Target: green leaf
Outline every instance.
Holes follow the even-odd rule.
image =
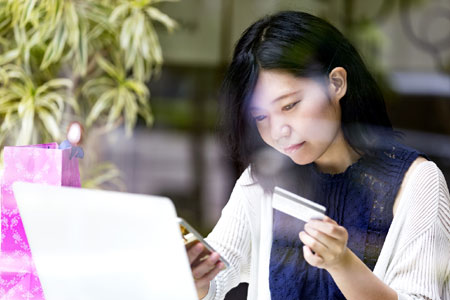
[[[9,104],[7,103],[13,100],[17,100],[18,98],[18,96],[12,93],[1,93],[0,96],[0,106],[2,109],[4,105]]]
[[[118,20],[119,19],[126,15],[127,15],[128,12],[130,8],[128,3],[125,3],[120,5],[115,8],[114,9],[111,14],[108,21],[113,24],[117,22]]]
[[[163,13],[159,10],[158,9],[153,7],[150,7],[145,10],[148,16],[152,19],[158,21],[164,25],[165,25],[169,32],[171,32],[178,26],[176,21],[171,18],[167,15]]]
[[[148,23],[149,28],[150,26],[149,32],[149,36],[150,42],[153,46],[152,49],[153,49],[152,53],[156,64],[161,64],[163,60],[162,57],[162,53],[159,41],[154,29],[151,23]]]
[[[154,120],[154,119],[151,108],[148,102],[144,104],[142,104],[142,106],[139,110],[139,114],[145,121],[147,126],[151,126],[153,124]]]
[[[137,59],[136,59],[133,65],[133,77],[138,81],[144,82],[147,78],[147,75],[145,71],[145,69],[146,61],[141,57]]]
[[[59,140],[60,138],[60,130],[58,126],[58,124],[53,116],[44,109],[41,109],[37,111],[37,113],[44,126],[50,134],[54,140]]]
[[[5,53],[0,56],[0,65],[3,65],[12,61],[18,57],[20,53],[20,50],[18,49],[14,49]]]
[[[18,108],[18,113],[19,117],[25,117],[25,114],[29,111],[34,111],[33,99],[32,98],[28,96],[25,96],[21,98]]]
[[[126,51],[125,56],[125,68],[128,69],[140,58],[138,57],[137,56],[137,48],[132,47]]]
[[[114,103],[110,110],[107,121],[107,125],[110,129],[111,128],[113,124],[120,116],[125,104],[124,92],[124,88],[119,88],[117,96],[115,99]]]
[[[35,103],[36,106],[44,106],[48,103],[56,103],[58,107],[58,108],[61,112],[64,108],[64,104],[65,100],[63,96],[58,93],[54,92],[52,92],[45,94],[36,96]]]
[[[44,102],[40,105],[35,107],[38,114],[39,114],[40,111],[45,111],[49,113],[54,116],[55,116],[55,118],[58,123],[61,121],[62,115],[62,111],[60,107],[58,106],[57,102],[47,101],[48,102]]]
[[[65,4],[64,17],[65,15],[65,25],[75,31],[77,31],[79,27],[79,17],[78,17],[76,9],[73,3],[73,1],[67,1]],[[78,37],[78,33],[74,35]]]
[[[56,78],[58,79],[54,79],[50,80],[36,89],[36,95],[38,95],[50,89],[70,88],[72,88],[73,84],[73,83],[70,79],[60,78]]]
[[[20,22],[21,26],[24,26],[29,20],[35,6],[37,1],[35,0],[28,0],[28,2],[25,9],[23,14],[22,15]]]
[[[135,22],[134,16],[129,16],[123,23],[120,35],[120,45],[122,49],[127,49],[130,47],[130,43],[131,37],[132,37],[134,32]]]
[[[26,110],[23,114],[22,118],[21,127],[18,138],[17,137],[16,145],[25,145],[29,144],[32,136],[33,131],[34,119],[34,110],[31,106],[31,108]]]
[[[113,89],[102,94],[98,100],[96,102],[92,108],[87,118],[86,123],[86,127],[90,127],[92,124],[109,105],[117,92],[117,90]]]
[[[52,40],[45,53],[40,67],[41,70],[45,69],[52,63],[56,61],[61,58],[67,39],[68,35],[68,31],[63,22],[61,22],[57,27],[54,38]]]
[[[94,95],[101,94],[106,90],[111,89],[109,88],[114,88],[115,84],[114,80],[108,77],[104,76],[101,77],[92,79],[85,83],[83,87],[82,86],[82,91],[85,95],[90,96]]]
[[[14,93],[19,97],[24,97],[22,96],[28,94],[28,88],[27,86],[23,84],[12,83],[8,85],[9,90],[13,93]]]
[[[79,113],[80,107],[79,109],[79,105],[78,103],[74,97],[66,97],[65,100],[66,103],[68,104],[74,109],[75,113]]]
[[[125,101],[125,123],[126,135],[130,137],[132,133],[132,129],[135,125],[137,118],[138,108],[133,95],[130,93],[125,93],[124,97]]]
[[[13,27],[14,37],[17,45],[23,45],[26,40],[26,37],[24,28],[19,27],[16,23]]]
[[[16,102],[9,103],[3,104],[0,107],[0,113],[3,114],[7,113],[12,110],[17,111],[19,104]]]
[[[83,76],[86,75],[88,62],[88,40],[87,31],[84,25],[83,24],[81,32],[80,30],[79,42],[77,50],[77,65],[79,69],[79,73]]]
[[[4,120],[2,124],[1,129],[3,131],[7,131],[5,130],[11,131],[16,125],[20,119],[16,113],[13,112],[17,111],[14,109],[12,109],[6,113]]]
[[[130,80],[130,79],[125,82],[124,86],[129,89],[136,93],[140,97],[146,98],[149,96],[149,92],[148,88],[143,82],[135,80]]]
[[[115,68],[112,64],[102,57],[101,56],[97,56],[97,62],[103,71],[105,71],[108,75],[117,80],[122,80],[124,76],[123,77],[123,72],[117,68]]]

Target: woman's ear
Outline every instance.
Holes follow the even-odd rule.
[[[342,67],[336,67],[330,72],[329,77],[329,90],[331,98],[337,101],[338,101],[346,94],[347,86],[347,74],[346,70]]]

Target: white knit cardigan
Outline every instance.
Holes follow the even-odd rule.
[[[421,163],[415,168],[406,185],[373,273],[398,293],[398,299],[439,299],[450,300],[450,199],[448,189],[442,173],[433,162],[427,161]],[[269,279],[269,265],[272,240],[272,216],[271,195],[264,193],[260,185],[254,183],[248,168],[238,180],[217,224],[207,239],[230,263],[231,267],[223,271],[211,282],[208,294],[204,299],[223,299],[228,291],[242,282],[249,282],[248,300],[270,300]]]

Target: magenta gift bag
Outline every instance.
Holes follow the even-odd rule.
[[[24,230],[12,189],[12,184],[16,181],[20,181],[77,187],[81,187],[77,156],[71,155],[71,148],[65,149],[58,149],[57,143],[26,146],[4,147],[4,168],[3,181],[1,185],[1,215],[2,229],[0,259],[0,300],[39,300],[44,299],[42,288],[34,266],[28,242]]]

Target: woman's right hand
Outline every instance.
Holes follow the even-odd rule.
[[[195,242],[188,245],[186,247],[187,252],[197,292],[199,299],[201,299],[206,296],[209,290],[210,281],[213,280],[220,271],[225,268],[224,263],[220,261],[218,253],[214,252],[208,255],[209,251],[199,242]]]

